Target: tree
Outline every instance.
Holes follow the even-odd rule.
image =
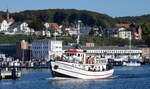
[[[4,20],[0,15],[0,23]]]
[[[68,15],[63,12],[56,12],[54,15],[54,19],[53,17],[54,21],[55,22],[61,24],[62,24],[63,20],[64,22],[67,16]]]
[[[16,13],[13,15],[13,19],[14,18],[16,22],[22,22],[26,20],[28,20],[27,15],[25,15],[21,13]]]
[[[142,33],[143,31],[143,36],[150,34],[150,23],[145,23],[141,25],[141,26],[143,30]]]
[[[38,16],[36,17],[39,19],[44,22],[48,22],[49,18],[49,17],[48,13],[44,12],[39,12]]]
[[[141,25],[142,29],[143,29],[142,33],[144,33],[142,35],[143,39],[148,46],[150,46],[150,23],[145,23]]]
[[[68,19],[69,23],[73,23],[79,19],[79,15],[76,13],[72,13],[69,17]]]
[[[106,23],[102,20],[98,19],[97,18],[96,24],[97,26],[101,26],[102,28],[102,29],[107,27]]]
[[[39,31],[44,29],[45,27],[44,28],[44,24],[41,20],[37,19],[36,19],[32,20],[32,21],[28,23],[30,28],[32,28],[36,31]]]
[[[150,34],[143,37],[144,40],[148,47],[149,46],[150,48]]]
[[[91,29],[91,31],[89,33],[90,36],[93,36],[95,33],[93,29]]]
[[[90,16],[89,14],[87,21],[87,25],[92,26],[94,26],[96,22],[96,21],[93,16]]]
[[[87,25],[88,23],[88,17],[89,15],[85,13],[82,13],[80,16],[80,21],[81,19],[83,23]]]
[[[4,18],[0,17],[0,23],[4,20],[2,19]]]
[[[12,13],[13,16],[16,22],[20,22],[32,20],[37,19],[39,19],[44,22],[55,22],[60,24],[64,24],[63,23],[67,25],[69,23],[70,26],[70,23],[73,23],[78,20],[82,20],[83,24],[90,26],[94,26],[98,24],[98,26],[100,26],[104,27],[104,25],[106,25],[105,27],[110,26],[113,22],[114,24],[113,20],[115,20],[111,17],[107,15],[98,13],[96,12],[89,11],[83,10],[67,9],[51,9],[47,10],[27,10],[22,12]],[[3,15],[0,11],[0,15],[2,16]]]

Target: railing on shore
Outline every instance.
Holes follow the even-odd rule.
[[[15,68],[51,68],[51,66],[31,66],[33,67],[29,66],[15,66]],[[0,68],[14,68],[14,66],[0,66]]]

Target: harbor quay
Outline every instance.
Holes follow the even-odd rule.
[[[3,68],[1,66],[0,71],[0,79],[16,79],[21,77],[21,72],[22,71],[18,70],[19,69],[14,67],[12,68],[7,68],[9,67]]]
[[[0,47],[1,51],[0,60],[1,60],[0,65],[2,67],[11,67],[15,65],[16,66],[32,68],[37,67],[48,68],[50,65],[50,60],[52,60],[53,56],[58,56],[62,55],[63,52],[68,49],[73,49],[72,46],[68,45],[62,45],[62,41],[57,41],[46,39],[42,40],[40,40],[34,41],[30,44],[24,40],[21,41],[16,44],[1,44]],[[144,54],[148,54],[149,51],[144,51],[140,48],[136,47],[132,47],[130,50],[128,46],[98,46],[90,45],[86,45],[84,46],[80,46],[87,52],[87,56],[91,56],[93,57],[98,55],[105,56],[106,58],[111,60],[111,59],[115,60],[115,62],[119,63],[123,61],[126,61],[130,56],[130,59],[136,59],[142,62],[150,63],[149,58],[147,55],[146,58]],[[91,44],[93,43],[89,43],[87,44]],[[53,55],[54,54],[56,55]]]
[[[18,69],[25,68],[34,68],[32,69],[39,68],[50,68],[50,62],[46,62],[34,61],[30,62],[32,61],[28,61],[24,62],[20,61],[14,63],[14,61],[6,61],[8,62],[4,61],[0,63],[0,68],[20,68]]]
[[[127,60],[130,55],[131,55],[132,60],[133,59],[137,59],[142,60],[142,50],[139,49],[134,47],[135,48],[129,49],[126,45],[125,47],[113,46],[98,46],[90,47],[82,46],[82,48],[86,50],[88,54],[88,55],[92,56],[99,55],[105,56],[106,58],[118,60],[118,61],[121,60],[119,61],[126,60]],[[65,48],[65,50],[69,48],[71,48],[67,46],[63,48]]]
[[[57,40],[42,39],[44,40],[36,40],[30,43],[30,44],[24,40],[21,41],[16,43],[16,45],[12,44],[8,44],[0,45],[1,50],[0,59],[0,68],[7,69],[7,68],[10,70],[1,71],[2,78],[6,78],[8,76],[12,78],[17,78],[21,77],[21,71],[17,72],[13,72],[12,69],[13,68],[21,69],[21,70],[25,68],[28,69],[51,69],[55,67],[50,65],[52,65],[51,62],[54,61],[54,57],[59,59],[63,57],[62,54],[63,54],[67,51],[65,50],[73,49],[73,47],[70,43],[70,45],[64,45],[63,46],[62,41]],[[106,62],[112,64],[115,66],[123,66],[125,61],[128,61],[129,57],[131,59],[137,60],[144,64],[143,53],[145,51],[143,51],[137,47],[132,47],[130,50],[128,46],[101,46],[87,45],[83,45],[85,46],[80,46],[83,50],[83,52],[86,52],[86,56],[87,58],[90,57],[91,59],[96,57],[100,57],[102,58],[104,57],[109,60]],[[100,67],[101,70],[103,70],[103,67]],[[134,64],[134,66],[137,66],[137,64]],[[11,54],[11,56],[7,56],[10,54]],[[93,43],[88,43],[91,44]],[[148,60],[147,63],[149,62]],[[131,64],[126,64],[129,65]]]
[[[137,59],[143,61],[143,57],[142,53],[144,52],[138,48],[134,47],[133,46],[130,50],[128,46],[118,47],[120,46],[92,46],[84,45],[86,46],[81,46],[82,49],[86,50],[86,51],[88,55],[86,56],[94,56],[98,55],[105,56],[108,60],[108,58],[110,59],[114,59],[118,61],[120,61],[127,60],[130,56],[130,59]],[[33,41],[31,44],[31,50],[32,58],[36,59],[43,58],[41,59],[46,59],[48,61],[54,56],[61,56],[64,51],[69,49],[73,49],[73,46],[66,45],[68,46],[62,45],[62,41],[57,41],[45,39],[43,40]]]

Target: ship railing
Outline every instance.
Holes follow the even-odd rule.
[[[79,63],[79,66],[82,66],[82,69],[89,71],[97,72],[102,71],[107,71],[113,69],[113,66],[110,64],[105,65],[103,64],[104,65],[100,64],[84,64],[80,65]]]

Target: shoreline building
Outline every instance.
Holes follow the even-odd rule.
[[[57,56],[61,56],[62,54],[62,41],[54,40],[45,39],[41,40],[36,40],[31,43],[31,49],[32,59],[40,60],[44,60],[49,61],[52,57]]]
[[[119,61],[128,60],[129,56],[131,59],[135,59],[142,60],[142,50],[135,48],[129,49],[128,47],[124,47],[112,46],[101,46],[103,47],[98,46],[96,47],[84,47],[84,49],[86,49],[88,54],[90,55],[94,55],[92,56],[96,55],[94,54],[103,55],[107,58],[113,59],[117,61]]]
[[[150,62],[150,47],[141,47],[140,49],[142,50],[144,58],[147,59],[149,59]]]
[[[7,12],[6,17],[6,19],[1,22],[3,23],[0,23],[0,32],[2,32],[7,31],[11,24],[13,24],[15,21],[11,15],[10,14],[7,8],[6,14]]]
[[[0,53],[7,55],[5,56],[8,57],[16,57],[16,44],[12,44],[14,43],[10,44],[0,44]]]
[[[22,61],[29,61],[30,59],[30,53],[29,46],[28,42],[27,42],[24,40],[21,41],[16,43],[16,58],[17,58]]]
[[[142,60],[142,52],[143,54],[142,50],[141,50],[137,48],[133,48],[132,46],[132,49],[128,49],[130,48],[126,46],[127,47],[112,46],[89,46],[85,47],[87,46],[82,46],[83,49],[87,51],[87,55],[89,56],[93,56],[93,57],[97,55],[105,56],[106,58],[113,59],[117,61],[122,61],[127,60],[131,55],[131,59],[135,59]],[[64,51],[73,47],[68,46],[64,46],[63,48],[63,52]]]

